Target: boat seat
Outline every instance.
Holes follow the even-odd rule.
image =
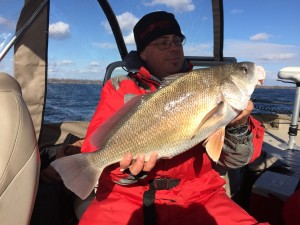
[[[1,225],[24,225],[29,224],[37,190],[40,166],[40,161],[38,147],[34,129],[31,117],[26,105],[22,97],[21,88],[15,79],[9,75],[4,73],[0,73],[0,144],[0,220]]]
[[[284,67],[286,68],[282,68],[278,73],[278,78],[282,79],[289,80],[293,81],[297,83],[300,83],[300,67]]]
[[[110,64],[107,66],[105,74],[102,85],[104,86],[105,83],[111,78],[113,71],[117,68],[121,68],[126,65],[126,62],[124,61],[117,61],[115,62],[114,62]]]

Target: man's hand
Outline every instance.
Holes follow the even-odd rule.
[[[254,106],[253,102],[249,100],[246,109],[242,111],[239,115],[228,124],[227,127],[235,127],[246,124],[251,113],[254,108]]]
[[[158,155],[156,152],[152,152],[149,159],[146,163],[145,160],[145,156],[143,155],[139,156],[136,160],[133,160],[132,155],[131,153],[128,154],[124,156],[122,160],[120,162],[120,166],[121,170],[125,170],[125,169],[129,168],[130,173],[135,176],[139,174],[141,172],[150,172],[154,167],[156,163]]]
[[[83,144],[83,141],[85,140],[79,140],[73,143],[74,144],[69,144],[65,146],[63,146],[57,154],[56,159],[59,158],[66,156],[77,154],[81,152],[80,150]]]

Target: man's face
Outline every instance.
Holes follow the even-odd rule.
[[[179,72],[183,65],[184,60],[184,56],[182,44],[183,38],[175,35],[164,35],[154,40],[150,43],[147,46],[140,54],[140,57],[145,61],[147,68],[150,72],[152,74],[161,79],[169,75],[174,74]]]

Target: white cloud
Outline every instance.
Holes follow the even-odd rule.
[[[276,61],[289,60],[294,58],[298,55],[295,53],[280,53],[278,54],[275,53],[271,54],[267,54],[263,55],[260,57],[259,58],[260,60],[269,61]]]
[[[93,43],[92,45],[95,47],[105,49],[113,49],[117,48],[116,44],[110,43]]]
[[[124,31],[132,31],[132,30],[134,26],[138,21],[138,18],[132,14],[128,12],[126,12],[120,15],[116,16],[118,21],[120,25],[121,30]]]
[[[124,33],[126,33],[132,31],[135,24],[137,23],[138,19],[138,18],[131,13],[127,12],[125,12],[121,14],[116,16],[120,26],[121,31]],[[108,21],[103,21],[101,24],[108,32],[112,32],[111,29],[110,25],[109,25]]]
[[[0,25],[2,25],[10,29],[15,29],[16,23],[15,21],[11,20],[8,19],[1,16],[0,17]]]
[[[237,61],[251,61],[255,63],[264,67],[266,71],[266,79],[263,85],[278,85],[280,86],[285,84],[277,81],[277,75],[279,70],[284,67],[289,66],[296,66],[300,60],[300,48],[299,46],[279,44],[274,43],[260,42],[245,41],[237,40],[230,40],[226,39],[224,43],[224,56],[229,57],[236,57]]]
[[[195,9],[195,5],[193,4],[192,0],[154,0],[148,3],[145,3],[145,5],[150,6],[160,5],[164,5],[173,9],[177,12],[189,12],[194,10]]]
[[[112,33],[111,27],[110,26],[107,20],[102,22],[101,23],[101,24],[104,28],[105,30],[111,33]]]
[[[66,69],[66,67],[64,66],[72,65],[76,64],[73,61],[69,60],[59,60],[61,61],[54,59],[49,59],[48,68],[48,72],[50,76],[54,74],[61,74],[65,73]]]
[[[48,73],[51,77],[52,74],[57,74],[61,72],[61,71],[58,66],[59,63],[54,60],[49,60],[48,65]]]
[[[190,56],[198,56],[199,54],[203,56],[207,56],[212,55],[212,46],[208,44],[186,44],[188,45],[184,45],[184,51],[185,55]]]
[[[203,16],[201,19],[201,21],[207,21],[208,19],[208,17],[207,16]]]
[[[131,33],[129,35],[125,36],[124,37],[125,44],[135,44],[134,35],[132,30]]]
[[[61,22],[54,23],[49,25],[49,37],[56,39],[64,39],[70,36],[70,25],[66,23],[59,21]]]
[[[70,75],[71,74],[73,79],[99,79],[98,76],[99,74],[103,74],[105,73],[105,69],[102,65],[106,64],[104,63],[100,63],[95,61],[91,61],[89,64],[83,65],[83,67],[82,68],[70,60],[66,60],[58,61],[53,59],[49,61],[48,70],[49,78],[71,78]],[[67,64],[69,63],[74,64],[74,66],[72,67],[68,67],[62,66]]]
[[[74,64],[74,62],[70,60],[63,60],[57,63],[58,66],[63,66],[70,65]]]
[[[74,70],[74,73],[80,74],[80,76],[84,78],[85,77],[92,78],[91,74],[92,75],[95,75],[93,76],[97,78],[95,79],[99,79],[98,75],[101,74],[105,74],[105,67],[101,66],[101,64],[97,62],[93,61],[94,62],[90,62],[90,64],[85,68],[77,70],[76,73]]]
[[[224,43],[224,57],[236,57],[238,61],[251,61],[256,63],[262,66],[266,69],[267,77],[265,81],[264,85],[285,85],[277,81],[277,74],[280,69],[287,66],[297,66],[300,59],[300,47],[297,46],[280,44],[261,42],[256,42],[236,40],[230,40],[226,39]],[[211,56],[213,51],[213,46],[210,44],[185,44],[184,49],[185,55],[190,56]]]
[[[135,44],[133,32],[133,28],[138,21],[139,19],[131,13],[127,12],[121,14],[116,16],[120,26],[120,28],[123,34],[124,38],[125,44]],[[115,44],[103,43],[95,43],[94,46],[101,48],[116,48],[116,46]],[[102,25],[108,32],[112,33],[112,31],[108,21],[104,21],[103,20]]]
[[[271,36],[272,38],[272,35],[265,33],[258,33],[250,37],[250,40],[253,41],[261,41],[268,40]]]
[[[90,63],[90,67],[97,67],[101,65],[99,62],[93,61],[91,62]]]
[[[300,47],[289,45],[278,44],[261,42],[255,42],[236,40],[225,40],[224,47],[225,45],[224,52],[224,56],[233,56],[240,60],[251,60],[255,62],[260,62],[264,63],[268,62],[273,63],[287,61],[285,62],[293,63],[296,61],[300,60]]]
[[[239,9],[233,9],[229,12],[232,14],[242,14],[243,12],[243,10]]]

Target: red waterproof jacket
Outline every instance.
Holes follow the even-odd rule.
[[[300,209],[300,189],[297,189],[287,200],[284,204],[282,212],[282,217],[285,225],[293,225],[300,224],[300,217],[299,213]]]
[[[231,224],[257,224],[257,221],[236,204],[227,196],[224,188],[225,182],[213,168],[212,163],[202,145],[197,145],[191,149],[171,159],[162,159],[158,161],[154,169],[148,174],[147,178],[138,180],[137,183],[126,186],[119,185],[114,182],[127,177],[128,175],[121,172],[118,164],[111,165],[104,170],[99,180],[99,184],[95,198],[80,220],[80,225],[105,224],[143,224],[144,220],[143,205],[143,196],[145,191],[149,190],[149,180],[160,178],[175,178],[180,180],[178,185],[168,190],[157,190],[155,196],[155,206],[156,224],[222,224],[226,225]],[[127,76],[122,76],[114,78],[108,81],[102,90],[100,103],[97,107],[88,129],[84,143],[82,147],[82,152],[90,152],[96,150],[89,141],[90,136],[95,130],[99,126],[113,114],[121,108],[127,100],[136,95],[141,95],[146,93],[155,91],[159,84],[144,67],[141,67],[138,73],[131,77]],[[260,155],[263,139],[264,131],[259,122],[250,117],[249,128],[252,133],[242,140],[234,140],[232,143],[243,148],[251,143],[250,148],[250,155],[247,155],[247,162],[251,162]],[[253,141],[249,141],[249,136],[253,137]]]

